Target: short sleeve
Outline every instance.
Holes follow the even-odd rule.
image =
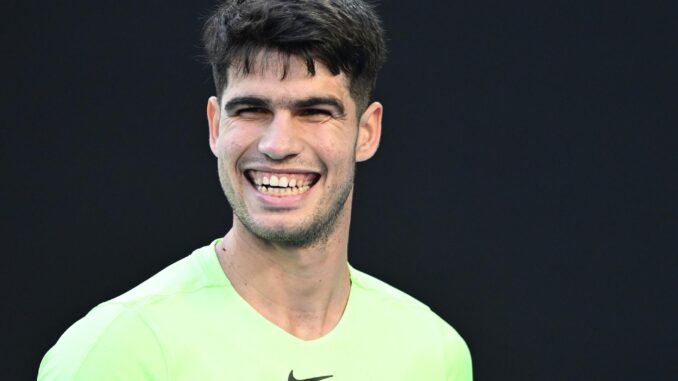
[[[38,381],[76,381],[87,380],[110,381],[159,381],[168,379],[166,362],[161,347],[154,332],[137,312],[120,305],[100,305],[68,329],[47,353],[41,362],[38,374]]]
[[[440,325],[442,333],[444,359],[446,366],[446,381],[472,381],[473,377],[472,370],[472,361],[469,349],[465,341],[457,332],[457,331],[443,320],[439,318]]]

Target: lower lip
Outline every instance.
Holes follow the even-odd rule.
[[[297,195],[281,196],[270,195],[265,193],[260,192],[251,182],[247,181],[254,190],[257,199],[266,204],[279,207],[290,207],[294,206],[302,200],[307,197],[309,193],[313,191],[314,187],[313,186],[305,192]]]

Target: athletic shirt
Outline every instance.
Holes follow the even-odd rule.
[[[302,340],[288,333],[263,317],[236,292],[223,272],[216,254],[215,241],[165,269],[129,292],[99,305],[69,328],[43,358],[38,375],[38,381],[118,380],[123,381],[319,381],[471,381],[472,377],[470,353],[465,343],[455,330],[423,304],[375,278],[349,267],[352,281],[348,303],[339,324],[323,337],[308,341]]]

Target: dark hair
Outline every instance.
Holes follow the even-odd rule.
[[[258,54],[263,51],[278,52],[283,58],[283,79],[286,74],[291,56],[299,57],[306,62],[309,74],[315,75],[315,59],[324,64],[334,76],[343,72],[349,79],[349,89],[360,113],[366,108],[375,85],[377,74],[385,59],[385,46],[381,24],[372,6],[364,0],[225,0],[208,19],[203,29],[203,41],[208,60],[212,68],[218,98],[226,87],[229,68],[236,67],[244,74],[249,74]]]

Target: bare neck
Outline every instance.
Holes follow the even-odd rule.
[[[338,225],[327,241],[318,246],[305,248],[293,248],[280,246],[262,240],[252,235],[235,217],[233,227],[217,246],[218,256],[223,270],[239,295],[264,317],[289,333],[303,340],[312,340],[323,336],[329,332],[338,324],[347,303],[350,289],[350,276],[347,261],[348,231],[348,215],[344,221],[337,221]]]

